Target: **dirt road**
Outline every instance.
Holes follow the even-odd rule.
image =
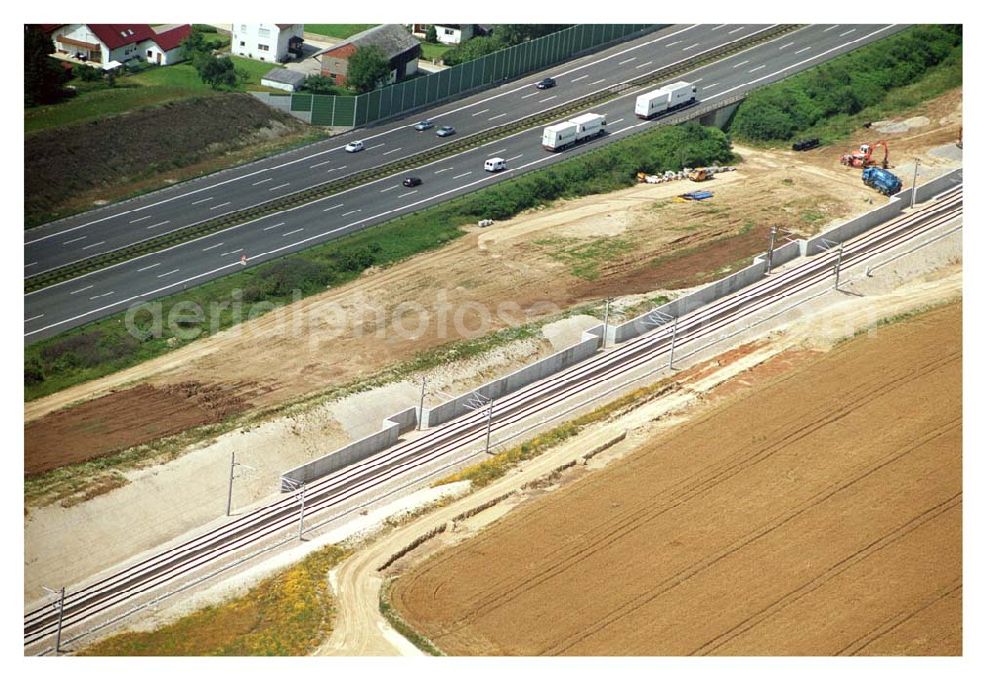
[[[414,626],[449,654],[724,654],[729,655],[962,654],[961,302],[880,330],[876,339],[858,338],[780,375],[766,375],[750,389],[730,395],[717,407],[610,466],[510,514],[490,529],[417,565],[393,586],[392,603]]]

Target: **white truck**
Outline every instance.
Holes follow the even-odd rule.
[[[565,122],[546,127],[543,131],[542,144],[545,149],[553,151],[581,142],[602,134],[606,131],[606,116],[602,114],[589,113],[571,119]]]
[[[638,96],[636,100],[635,113],[640,119],[648,119],[677,108],[694,103],[696,99],[697,89],[694,85],[683,81],[680,81]]]

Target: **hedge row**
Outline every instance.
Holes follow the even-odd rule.
[[[732,121],[730,129],[734,137],[750,141],[776,141],[787,140],[827,118],[843,114],[852,115],[883,100],[890,90],[912,83],[932,68],[942,63],[962,46],[962,25],[922,25],[911,28],[782,81],[751,93],[739,108]]]
[[[352,280],[372,266],[386,266],[440,246],[462,235],[462,226],[487,218],[504,219],[559,198],[606,192],[633,185],[635,173],[732,162],[734,158],[726,135],[717,129],[688,125],[680,127],[661,127],[544,169],[521,176],[394,221],[213,281],[160,300],[164,317],[181,302],[192,302],[206,311],[201,319],[184,314],[170,327],[164,321],[161,333],[152,317],[145,313],[135,314],[133,326],[143,332],[138,336],[128,333],[123,312],[26,347],[24,358],[25,400],[30,400],[130,366],[165,353],[201,336],[233,326],[262,311],[253,304],[283,305]],[[214,305],[221,308],[214,326],[207,310]],[[240,304],[232,303],[238,291]]]

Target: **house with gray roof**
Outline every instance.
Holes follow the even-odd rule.
[[[403,24],[383,24],[350,36],[313,56],[321,62],[321,74],[332,78],[340,85],[346,85],[348,59],[356,52],[359,47],[373,45],[379,48],[390,64],[391,72],[386,84],[402,80],[416,72],[418,60],[420,56],[420,43]]]

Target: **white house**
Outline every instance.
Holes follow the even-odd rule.
[[[279,24],[233,23],[231,39],[231,53],[257,60],[275,63],[282,63],[288,55],[301,56],[304,37],[304,24]]]
[[[124,63],[133,59],[141,59],[157,65],[169,65],[183,59],[181,44],[191,32],[190,24],[154,27],[147,24],[67,24],[44,26],[45,30],[50,34],[57,52],[103,66],[113,61]]]
[[[432,26],[435,30],[437,42],[450,45],[456,45],[473,37],[490,34],[492,26],[485,24],[425,24],[411,24],[411,32],[420,39],[426,39],[427,30]]]

